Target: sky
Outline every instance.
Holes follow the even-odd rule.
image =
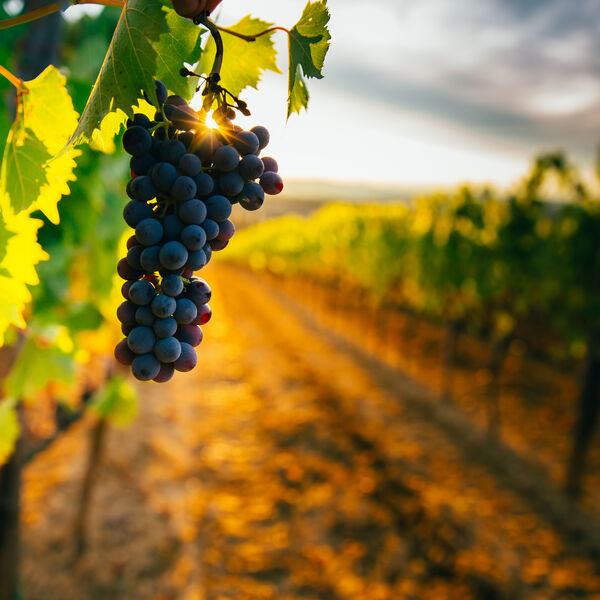
[[[253,114],[239,123],[247,127],[260,123],[270,128],[272,139],[268,152],[278,158],[281,172],[290,178],[331,180],[351,184],[365,181],[377,185],[447,185],[469,180],[507,185],[522,175],[538,151],[563,148],[580,164],[591,165],[600,136],[600,2],[594,0],[336,0],[329,0],[331,41],[322,80],[309,80],[310,101],[308,111],[292,116],[286,124],[287,75],[267,74],[258,89],[242,93]],[[248,13],[289,28],[299,19],[306,0],[224,0],[213,16],[220,25],[231,26]],[[280,68],[285,72],[287,65],[285,34],[276,34]]]

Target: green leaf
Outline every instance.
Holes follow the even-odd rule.
[[[291,30],[289,36],[289,70],[288,101],[288,117],[295,112],[299,113],[301,109],[307,107],[309,95],[304,77],[319,79],[323,77],[322,72],[325,56],[328,50],[331,37],[327,28],[330,15],[326,5],[326,0],[315,2],[309,2],[304,10],[301,18]]]
[[[10,396],[27,400],[35,399],[36,394],[50,382],[61,382],[70,383],[74,380],[75,368],[73,357],[55,344],[47,345],[41,340],[29,337],[20,353],[18,358],[5,382],[5,392]]]
[[[5,149],[0,174],[0,197],[4,207],[8,203],[13,211],[17,213],[30,207],[38,198],[42,188],[48,181],[44,165],[52,156],[31,129],[24,129],[18,118],[10,130]]]
[[[246,87],[256,87],[265,70],[281,73],[276,63],[276,52],[272,38],[273,32],[260,37],[253,42],[248,42],[223,31],[222,36],[224,51],[220,85],[236,96]],[[230,29],[245,35],[253,35],[270,28],[273,24],[257,19],[248,15]],[[215,55],[215,45],[212,38],[207,42],[198,67],[200,73],[209,74]]]
[[[0,265],[5,258],[7,251],[7,246],[9,239],[15,235],[15,233],[9,230],[3,215],[0,211]],[[4,271],[4,275],[8,275],[8,271]]]
[[[20,429],[17,413],[13,401],[7,399],[0,401],[0,465],[4,463],[11,454],[18,437]]]
[[[137,396],[135,391],[129,382],[120,377],[114,376],[95,394],[91,402],[91,406],[98,414],[112,423],[117,425],[124,426],[128,424],[135,418],[138,409]]]
[[[181,77],[178,72],[184,62],[196,62],[198,58],[200,29],[188,20],[178,16],[160,0],[128,0],[124,7],[100,71],[71,142],[77,143],[90,138],[108,114],[119,110],[128,115],[132,115],[132,109],[144,91],[156,107],[154,76],[158,76],[168,88],[185,96],[190,96],[192,82]],[[121,125],[118,120],[105,135],[114,135]]]

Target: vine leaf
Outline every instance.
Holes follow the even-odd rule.
[[[48,254],[43,250],[37,240],[38,230],[44,222],[39,219],[34,219],[25,211],[15,214],[10,214],[4,210],[0,215],[4,224],[4,228],[11,234],[7,241],[4,255],[0,263],[0,288],[2,292],[0,296],[0,347],[4,342],[4,335],[9,326],[13,325],[24,329],[26,325],[23,314],[26,306],[31,300],[31,294],[27,286],[39,284],[39,278],[35,267],[40,261],[49,259]]]
[[[77,115],[66,87],[66,80],[54,67],[49,66],[36,79],[22,84],[26,92],[19,96],[18,114],[9,132],[0,172],[0,206],[4,212],[16,212],[39,209],[56,225],[59,221],[57,204],[62,196],[70,193],[68,182],[74,180],[73,171],[76,165],[74,158],[80,154],[80,150],[70,150],[54,160],[50,160],[65,144],[77,123]]]
[[[137,395],[133,387],[124,379],[115,375],[95,394],[91,401],[91,407],[102,417],[107,419],[112,423],[120,426],[124,426],[128,424],[134,419],[137,414],[138,408]]]
[[[331,37],[327,27],[330,16],[325,0],[314,2],[308,2],[300,19],[290,31],[289,40],[288,118],[294,112],[299,113],[301,109],[307,107],[310,98],[304,77],[321,79],[325,56],[328,50]]]
[[[268,70],[281,73],[276,63],[276,52],[272,38],[272,33],[257,38],[254,42],[250,43],[223,31],[222,36],[224,51],[220,85],[236,96],[245,88],[249,86],[256,88],[264,71]],[[257,19],[247,15],[230,29],[245,35],[252,35],[270,28],[273,24]],[[210,71],[215,55],[215,46],[212,36],[206,45],[199,64],[199,72],[207,75]]]
[[[125,4],[100,71],[78,125],[71,139],[72,144],[90,139],[108,113],[120,111],[126,115],[133,115],[132,109],[144,91],[153,104],[157,105],[153,80],[156,74],[169,89],[189,98],[192,83],[179,76],[179,69],[184,62],[195,63],[198,58],[201,29],[194,25],[188,20],[177,16],[172,9],[166,6],[167,0],[128,0]],[[103,133],[103,137],[114,136],[123,121],[119,119]]]

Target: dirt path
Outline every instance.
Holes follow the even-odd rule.
[[[87,558],[74,566],[70,534],[85,451],[87,423],[81,423],[28,468],[24,514],[24,585],[27,600],[112,599],[192,600],[327,599],[385,600],[390,599],[600,598],[600,583],[592,561],[579,555],[516,490],[509,490],[498,475],[469,454],[411,401],[420,389],[397,373],[392,387],[373,362],[320,331],[293,300],[263,282],[256,286],[249,274],[220,265],[207,269],[206,278],[213,288],[213,321],[206,327],[199,369],[163,386],[142,386],[142,413],[131,429],[111,431],[91,514],[91,547]]]

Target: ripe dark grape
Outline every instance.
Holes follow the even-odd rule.
[[[212,310],[208,304],[202,304],[198,309],[198,313],[196,318],[192,324],[197,326],[202,325],[210,321],[212,314]]]
[[[200,328],[194,324],[185,324],[179,326],[176,333],[176,336],[179,341],[186,343],[194,347],[198,346],[201,342],[203,338],[202,332]]]
[[[144,174],[137,172],[135,173],[140,176],[134,178],[131,185],[131,190],[135,199],[144,202],[146,202],[156,197],[157,192],[152,182],[151,178]],[[148,154],[143,156],[149,156]]]
[[[169,337],[174,335],[177,329],[177,323],[173,317],[168,317],[164,318],[156,318],[153,325],[153,329],[155,334],[158,338],[162,338]]]
[[[151,127],[151,122],[149,118],[145,114],[141,113],[136,113],[132,118],[128,118],[126,123],[126,127],[129,128],[133,126],[139,126],[148,129]]]
[[[152,246],[158,244],[163,237],[163,228],[159,220],[152,218],[141,220],[136,227],[135,232],[136,238],[141,245],[145,246]]]
[[[270,171],[266,171],[261,177],[260,180],[260,184],[263,189],[267,194],[272,195],[276,195],[280,193],[283,189],[283,181],[279,174]]]
[[[197,189],[194,180],[190,177],[184,175],[177,178],[173,184],[170,191],[170,196],[179,203],[182,203],[187,201],[193,199],[196,194]]]
[[[175,371],[173,363],[160,363],[160,367],[159,372],[152,380],[158,383],[164,383],[169,381],[173,376]]]
[[[207,240],[206,234],[203,228],[197,225],[191,224],[193,225],[188,225],[181,231],[181,241],[186,247],[190,251],[200,250],[205,244]]]
[[[164,103],[165,105],[186,106],[187,104],[186,100],[182,97],[178,95],[172,94],[174,95],[170,95],[165,99]]]
[[[155,288],[149,281],[141,280],[133,283],[129,291],[129,294],[132,302],[141,306],[150,304],[155,296]]]
[[[118,319],[121,323],[135,323],[135,313],[137,309],[137,305],[130,301],[125,301],[118,306],[116,314]]]
[[[270,135],[268,131],[265,127],[261,126],[254,126],[250,131],[255,134],[258,139],[259,143],[259,150],[261,150],[267,146],[270,140]]]
[[[200,174],[202,167],[202,162],[195,154],[187,153],[183,155],[178,164],[178,168],[183,174],[193,178]]]
[[[178,240],[184,225],[176,214],[170,214],[165,217],[163,222],[164,236],[165,241],[171,241]]]
[[[197,308],[193,301],[186,298],[180,298],[176,300],[176,308],[173,315],[178,324],[188,324],[194,321],[197,315]]]
[[[152,182],[157,190],[166,193],[171,189],[178,176],[176,168],[171,164],[167,162],[159,162],[154,165],[151,171]]]
[[[221,240],[217,238],[218,239],[212,240],[208,243],[213,251],[218,251],[222,250],[228,245],[229,241],[227,240]]]
[[[174,312],[176,308],[176,303],[175,299],[171,297],[164,294],[157,294],[151,303],[152,313],[153,311],[154,315],[161,318],[165,318],[171,316]]]
[[[128,250],[126,259],[129,265],[134,269],[142,272],[143,268],[140,262],[140,257],[144,247],[140,245],[135,245]]]
[[[200,158],[203,163],[208,162],[206,163],[212,162],[213,156],[215,152],[221,145],[221,144],[215,134],[211,133],[208,133],[201,139],[196,149],[195,154]]]
[[[127,337],[127,342],[130,349],[137,354],[144,354],[151,351],[156,341],[156,337],[152,329],[152,328],[144,326],[138,326],[131,331]]]
[[[220,171],[225,172],[233,171],[237,167],[240,160],[240,156],[236,148],[230,145],[226,145],[217,149],[214,154],[214,167]]]
[[[230,201],[225,197],[221,195],[216,195],[210,197],[205,201],[208,219],[209,218],[217,222],[226,220],[231,214],[232,209]]]
[[[133,361],[131,366],[133,375],[140,381],[148,381],[153,379],[158,376],[160,369],[160,362],[151,354],[143,354],[136,357]]]
[[[191,270],[192,272],[200,269],[205,266],[207,262],[207,258],[205,253],[203,249],[198,249],[188,253],[188,259],[185,265],[186,269]]]
[[[127,339],[123,338],[116,346],[114,352],[115,357],[118,362],[122,364],[127,366],[131,365],[136,356],[135,352],[132,352],[127,343]]]
[[[234,171],[234,172],[227,173],[219,177],[218,182],[219,189],[221,193],[228,197],[233,197],[238,195],[242,191],[244,184],[244,180],[240,174]]]
[[[205,219],[207,215],[207,206],[203,201],[196,199],[192,199],[180,205],[178,211],[179,217],[182,223],[200,225]]]
[[[192,370],[196,366],[197,362],[197,355],[194,349],[191,345],[184,342],[180,343],[181,348],[181,352],[179,357],[174,364],[175,370],[182,372],[187,372]]]
[[[259,209],[262,205],[264,201],[264,197],[265,193],[262,187],[257,183],[252,181],[244,184],[242,191],[237,197],[241,206],[248,211],[253,211]]]
[[[211,219],[205,219],[201,226],[205,230],[207,240],[211,240],[216,238],[219,233],[219,224],[215,221]]]
[[[211,295],[211,290],[207,283],[203,279],[195,278],[190,281],[185,293],[185,296],[194,302],[198,307],[209,302]]]
[[[148,272],[154,272],[158,270],[161,266],[159,258],[161,247],[157,245],[145,248],[142,252],[140,256],[140,262],[144,270]]]
[[[258,178],[264,173],[264,163],[260,158],[252,154],[250,154],[243,157],[238,166],[238,172],[245,181],[250,181]]]
[[[140,221],[146,218],[150,218],[153,216],[152,207],[144,202],[135,201],[131,201],[125,205],[123,212],[124,219],[130,227],[135,228]]]
[[[128,263],[126,257],[119,260],[117,266],[117,270],[118,274],[122,279],[129,280],[135,280],[139,279],[143,276],[142,272],[131,267]]]
[[[151,168],[156,162],[156,159],[149,153],[141,155],[132,157],[130,161],[130,168],[133,173],[138,176],[145,176]],[[155,196],[149,197],[144,200],[148,200]],[[141,197],[136,199],[142,199]]]
[[[232,143],[241,155],[254,154],[259,151],[259,140],[255,133],[248,131],[240,131],[233,136]]]
[[[181,353],[181,346],[179,341],[174,337],[166,337],[160,339],[155,343],[153,351],[158,360],[164,363],[173,363],[178,359]]]
[[[177,269],[184,266],[188,257],[188,253],[184,245],[177,241],[169,241],[162,246],[159,254],[160,262],[163,267],[169,269]]]
[[[177,296],[182,293],[184,285],[182,279],[178,275],[170,274],[163,278],[161,285],[161,292],[169,296],[173,297]]]
[[[230,220],[226,220],[218,224],[219,231],[217,239],[223,241],[229,241],[233,236],[235,232],[235,226]]]
[[[173,165],[177,165],[182,157],[186,154],[186,150],[185,146],[181,141],[172,139],[164,142],[160,149],[160,159],[165,162],[171,163]]]
[[[277,173],[278,171],[278,164],[276,160],[274,158],[270,157],[262,157],[262,161],[264,165],[264,171],[267,172],[273,172]]]
[[[147,130],[143,127],[137,125],[128,128],[123,135],[122,143],[125,151],[132,155],[136,156],[145,154],[150,150],[152,143],[152,139]]]
[[[127,280],[122,284],[121,291],[122,295],[125,299],[130,300],[129,292],[131,285],[135,282],[131,280]]]
[[[194,182],[196,183],[197,191],[197,197],[201,197],[209,195],[214,189],[214,181],[212,177],[206,173],[200,173],[194,177]]]

